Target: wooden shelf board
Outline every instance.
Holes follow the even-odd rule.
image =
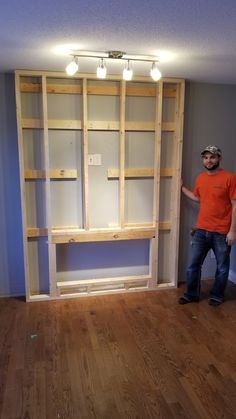
[[[27,231],[27,236],[28,238],[39,237],[47,236],[48,234],[48,229],[46,228],[41,228],[33,227],[29,227],[31,228],[27,228],[26,233]]]
[[[48,129],[61,130],[82,130],[82,122],[79,120],[48,120]],[[119,121],[87,121],[87,130],[106,131],[120,131],[120,125]],[[125,121],[125,131],[131,131],[138,132],[136,131],[151,132],[155,131],[155,122],[143,121],[139,122],[135,121]],[[43,129],[43,121],[38,118],[22,118],[22,129]],[[162,122],[162,132],[174,132],[176,128],[176,124],[173,122]]]
[[[155,228],[145,229],[140,230],[130,229],[125,230],[89,231],[85,231],[77,233],[58,233],[52,232],[52,243],[57,244],[69,243],[68,244],[74,243],[87,242],[112,241],[128,240],[147,239],[151,239],[155,237]]]
[[[125,178],[153,178],[154,176],[154,169],[150,168],[128,168],[126,169],[125,170]],[[119,179],[119,169],[109,168],[107,171],[107,178],[110,179]],[[160,175],[163,177],[172,177],[175,171],[171,168],[162,168],[164,169],[160,169]]]
[[[78,173],[76,169],[53,169],[49,171],[49,178],[52,179],[77,179],[78,177]],[[46,171],[44,170],[38,170],[26,169],[24,172],[24,176],[25,180],[29,180],[46,179]]]
[[[52,94],[82,94],[82,86],[78,84],[67,84],[47,83],[47,93]],[[105,85],[88,85],[87,91],[88,95],[93,95],[120,96],[120,88],[118,84],[113,86]],[[151,97],[156,97],[156,86],[145,87],[139,86],[132,86],[127,83],[126,92],[126,96]],[[42,85],[39,83],[31,83],[21,82],[20,87],[21,92],[28,93],[42,93]],[[175,98],[177,90],[176,87],[165,87],[163,95],[168,98],[172,97]]]
[[[139,275],[135,276],[125,277],[120,277],[96,279],[83,280],[67,281],[58,281],[57,283],[57,287],[60,288],[70,288],[87,287],[92,285],[113,284],[127,283],[136,282],[140,282],[147,281],[151,278],[150,275]]]
[[[83,229],[82,229],[77,226],[60,226],[62,227],[54,226],[51,230],[52,235],[65,235],[67,236],[73,234],[86,234],[84,235],[91,234],[101,234],[111,232],[113,235],[120,231],[120,227],[113,225],[109,228],[100,230],[91,230],[87,232]],[[151,223],[141,224],[134,223],[125,224],[126,233],[127,232],[132,229],[132,231],[141,231],[141,232],[145,229],[151,230],[154,235],[155,227]],[[26,230],[26,234],[28,238],[43,237],[48,235],[48,228],[28,227]],[[172,226],[171,221],[163,221],[159,223],[159,230],[166,231],[171,230]],[[151,232],[150,235],[151,237]]]

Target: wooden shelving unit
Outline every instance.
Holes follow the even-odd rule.
[[[180,189],[184,104],[184,81],[180,79],[164,79],[157,83],[151,82],[149,78],[137,77],[131,82],[125,82],[118,76],[110,76],[105,80],[97,80],[93,74],[82,74],[69,79],[64,73],[32,71],[15,71],[16,99],[21,180],[21,190],[26,290],[27,301],[85,296],[119,292],[131,292],[141,290],[150,290],[177,285]]]

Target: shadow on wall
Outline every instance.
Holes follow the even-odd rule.
[[[1,236],[0,245],[0,296],[25,295],[24,278],[23,248],[22,233],[19,171],[18,152],[17,133],[15,103],[15,95],[14,74],[0,74],[0,175],[0,232]]]

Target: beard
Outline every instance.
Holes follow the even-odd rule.
[[[207,169],[205,170],[212,171],[216,170],[219,166],[220,162],[219,162],[215,164],[210,167],[207,167],[204,163],[204,167]]]

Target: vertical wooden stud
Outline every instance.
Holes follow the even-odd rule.
[[[126,83],[123,79],[120,83],[121,86],[120,91],[120,169],[119,188],[120,194],[119,192],[120,200],[120,227],[124,229],[125,221],[125,110],[126,96],[125,98],[126,92]]]
[[[172,262],[170,272],[170,276],[174,285],[177,286],[178,268],[178,253],[179,235],[180,213],[180,204],[181,192],[180,188],[181,182],[182,155],[183,139],[184,108],[185,85],[183,81],[177,85],[177,94],[175,106],[175,116],[176,128],[174,138],[174,162],[175,166],[174,171],[174,176],[172,179],[171,204],[171,219],[172,225],[170,241],[170,254],[172,254]]]
[[[158,275],[158,255],[159,233],[159,221],[160,181],[161,150],[162,123],[162,112],[163,90],[163,82],[160,80],[156,87],[156,106],[155,129],[155,145],[154,168],[154,180],[153,203],[153,223],[155,227],[155,238],[151,240],[150,253],[150,269],[151,279],[149,283],[151,287],[155,287],[157,285]]]
[[[83,132],[83,181],[84,179],[83,188],[83,206],[84,222],[84,226],[85,230],[89,230],[89,206],[88,201],[89,197],[88,176],[88,114],[87,91],[87,80],[85,77],[83,80],[83,120],[82,124]]]
[[[23,142],[22,117],[21,100],[20,87],[20,75],[16,72],[15,78],[16,100],[16,105],[17,127],[18,138],[19,160],[20,175],[21,195],[21,201],[22,221],[23,241],[24,261],[25,283],[26,300],[29,301],[30,297],[30,279],[29,273],[28,250],[28,243],[26,235],[27,228],[26,217],[26,209],[25,205],[26,199],[25,189],[24,172],[23,146]]]
[[[48,233],[48,250],[49,272],[49,290],[51,298],[56,296],[56,265],[55,254],[52,250],[51,239],[52,234],[51,231],[52,227],[51,212],[51,194],[50,187],[51,189],[50,180],[50,172],[49,149],[48,121],[47,93],[47,81],[46,76],[42,75],[42,95],[43,117],[44,144],[44,156],[46,176],[46,218]]]

